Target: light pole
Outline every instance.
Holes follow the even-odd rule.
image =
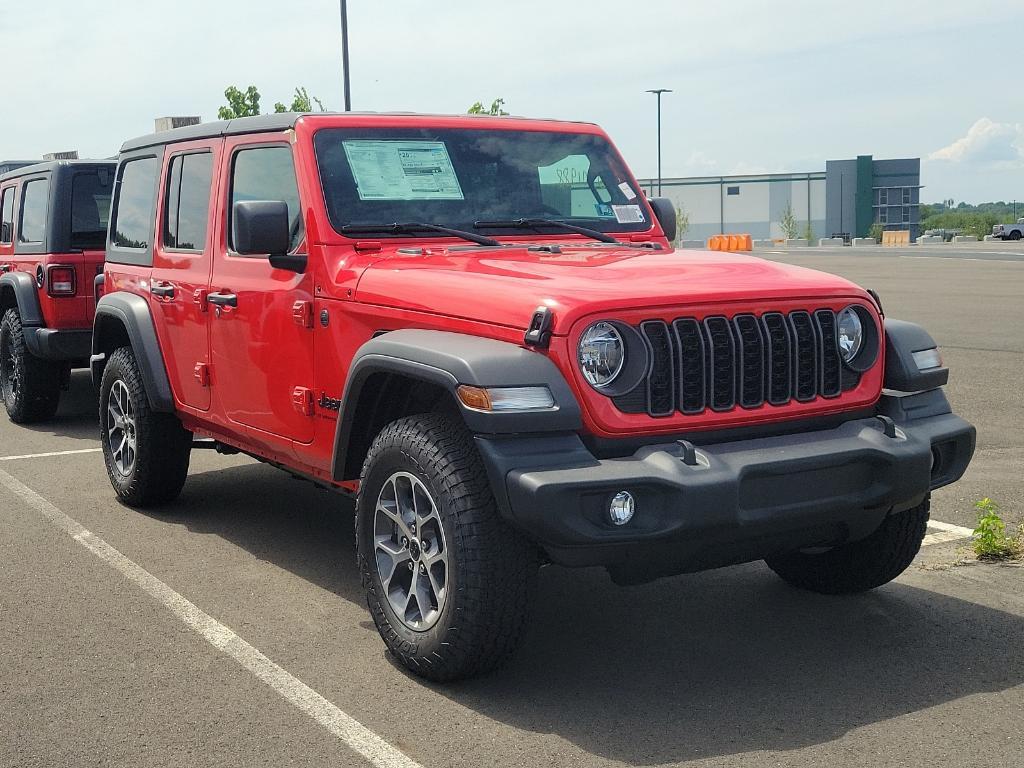
[[[340,0],[341,30],[342,40],[343,78],[344,100],[344,109],[346,112],[351,111],[350,84],[349,65],[348,34],[347,5],[346,0]]]
[[[656,95],[657,99],[657,159],[658,189],[658,195],[661,196],[662,192],[662,177],[661,154],[661,97],[663,93],[672,93],[671,89],[660,88],[662,89],[652,89],[645,91]]]

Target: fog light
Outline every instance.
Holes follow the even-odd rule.
[[[609,506],[609,518],[612,523],[619,526],[624,525],[632,519],[635,511],[635,500],[631,493],[627,491],[619,491],[612,499]]]

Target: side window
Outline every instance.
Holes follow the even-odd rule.
[[[10,244],[13,239],[14,207],[14,197],[15,187],[9,187],[3,191],[0,201],[0,211],[2,211],[2,215],[0,215],[0,243],[5,244]]]
[[[150,157],[126,162],[121,168],[119,181],[120,185],[112,230],[112,241],[115,246],[122,248],[149,249],[151,237],[150,225],[155,199],[156,178],[159,165],[157,158]]]
[[[172,158],[169,171],[163,234],[163,246],[173,249],[203,251],[206,241],[212,178],[212,153],[204,152],[176,156]]]
[[[49,179],[38,179],[26,183],[23,192],[23,199],[19,229],[19,243],[42,243],[44,239],[49,193]]]
[[[113,182],[112,170],[98,169],[94,171],[75,173],[72,183],[71,218],[71,240],[70,244],[73,249],[101,249],[105,241]]]
[[[303,238],[303,222],[291,151],[289,147],[273,146],[244,149],[236,153],[233,162],[229,210],[233,211],[235,201],[284,201],[288,207],[291,235],[290,250],[294,250]],[[232,224],[229,245],[233,246],[233,228]]]

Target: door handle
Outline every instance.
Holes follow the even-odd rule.
[[[175,288],[173,284],[169,283],[156,283],[151,286],[151,292],[153,295],[163,299],[173,299],[175,296]]]
[[[213,293],[207,296],[208,303],[222,307],[224,306],[237,307],[237,295],[230,293]]]

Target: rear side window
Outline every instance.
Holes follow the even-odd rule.
[[[71,218],[71,249],[98,249],[104,246],[109,214],[113,181],[113,173],[102,168],[95,171],[75,173],[72,183]]]
[[[126,162],[122,167],[120,173],[120,186],[112,234],[112,241],[115,246],[121,248],[148,249],[151,243],[151,223],[156,191],[156,178],[159,165],[157,158],[149,157]]]
[[[212,153],[206,152],[172,157],[169,171],[163,237],[163,245],[168,248],[200,251],[204,249],[206,240],[212,177]]]
[[[283,201],[287,204],[290,221],[291,235],[290,250],[294,250],[302,240],[303,234],[302,216],[291,151],[287,146],[273,146],[240,150],[235,156],[233,164],[230,203],[232,212],[236,201]],[[231,238],[233,244],[233,226]]]
[[[10,244],[13,239],[14,207],[14,187],[9,187],[3,191],[0,203],[0,243],[6,244]]]
[[[42,243],[44,239],[49,193],[49,179],[38,179],[26,183],[23,192],[23,199],[18,238],[20,243]]]

